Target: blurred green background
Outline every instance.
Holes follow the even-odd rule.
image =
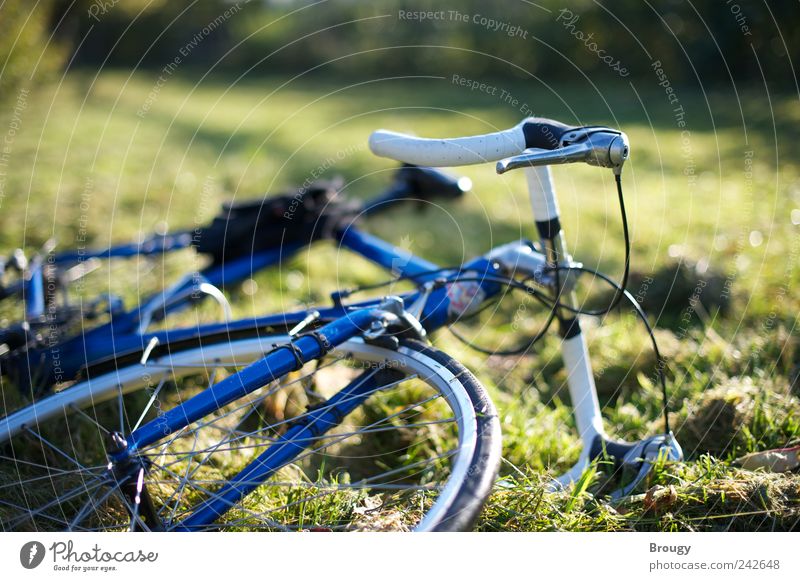
[[[357,78],[391,74],[448,74],[461,69],[479,77],[528,79],[533,75],[549,81],[613,78],[613,71],[586,47],[592,40],[626,67],[633,81],[652,81],[648,68],[654,59],[662,61],[674,83],[729,87],[732,81],[768,82],[796,89],[796,76],[788,65],[800,59],[800,33],[795,26],[798,6],[790,0],[765,3],[701,0],[690,3],[679,0],[652,3],[633,0],[603,3],[588,0],[488,3],[475,0],[442,3],[429,0],[382,0],[378,2],[273,0],[242,2],[219,0],[168,2],[161,0],[42,0],[33,9],[24,0],[9,0],[3,3],[1,59],[16,41],[19,49],[4,70],[4,79],[26,77],[47,39],[59,45],[53,50],[73,66],[161,69],[196,33],[216,21],[215,30],[193,49],[183,68],[224,74],[253,76],[278,73],[296,73],[319,66],[315,73]],[[425,19],[405,15],[418,12],[437,12]],[[578,19],[565,35],[565,25],[576,15]],[[578,30],[594,37],[586,40],[574,36]],[[225,10],[234,12],[235,18],[225,18]],[[426,48],[397,50],[412,45]],[[38,63],[48,70],[51,63]]]
[[[623,174],[634,248],[631,291],[642,298],[668,357],[677,431],[691,462],[664,469],[655,485],[679,489],[668,510],[655,511],[641,502],[621,513],[583,497],[533,497],[542,468],[568,465],[578,454],[577,440],[561,427],[571,423],[556,336],[534,355],[509,361],[477,355],[443,332],[435,342],[467,364],[491,390],[503,416],[507,484],[499,489],[480,527],[487,529],[792,529],[798,525],[798,476],[744,472],[732,461],[744,453],[797,443],[800,436],[797,265],[800,254],[800,164],[797,157],[800,115],[796,63],[800,63],[797,2],[572,2],[567,7],[557,2],[291,2],[39,1],[6,0],[0,7],[0,250],[24,247],[29,253],[54,236],[62,247],[127,240],[155,229],[190,229],[211,219],[222,201],[263,195],[315,177],[344,176],[346,195],[365,198],[387,184],[394,164],[371,155],[365,144],[370,131],[380,126],[427,136],[452,136],[505,128],[531,113],[575,124],[605,124],[623,129],[631,139],[632,157]],[[460,202],[427,209],[401,208],[364,226],[399,245],[442,264],[458,263],[499,243],[534,234],[522,175],[496,176],[490,167],[463,168],[476,187]],[[610,431],[623,438],[659,429],[659,402],[645,335],[634,319],[626,315],[586,325]],[[587,166],[554,169],[569,246],[581,262],[617,275],[624,257],[612,175]],[[382,279],[378,270],[324,243],[232,294],[237,314],[294,308],[324,300],[338,287]],[[183,254],[165,262],[131,261],[113,265],[86,288],[118,293],[132,303],[142,292],[160,288],[203,259]],[[497,315],[461,330],[485,347],[507,347],[520,338],[510,319]],[[5,322],[19,313],[4,305]]]

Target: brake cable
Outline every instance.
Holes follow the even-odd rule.
[[[656,369],[661,389],[662,405],[666,433],[670,432],[669,411],[669,397],[665,374],[666,360],[661,354],[654,331],[638,301],[626,288],[630,273],[631,249],[628,221],[620,175],[615,173],[615,180],[618,197],[625,249],[624,267],[621,282],[618,283],[608,276],[596,270],[581,266],[563,265],[548,268],[554,272],[558,281],[558,273],[562,271],[574,271],[592,274],[608,284],[614,289],[615,295],[607,307],[593,310],[577,308],[561,302],[561,284],[556,284],[557,294],[554,300],[539,290],[511,277],[486,273],[476,276],[469,271],[463,270],[463,266],[438,268],[409,275],[403,275],[377,283],[346,289],[333,294],[334,300],[340,303],[342,298],[349,297],[353,294],[385,287],[403,280],[413,281],[423,276],[428,276],[444,273],[450,273],[445,283],[464,282],[495,282],[504,285],[513,290],[522,290],[549,308],[550,314],[539,332],[519,347],[508,350],[489,350],[473,343],[450,326],[448,330],[461,342],[470,348],[485,355],[518,356],[528,352],[543,338],[556,318],[558,309],[563,309],[576,315],[584,315],[600,317],[610,313],[625,298],[631,303],[638,317],[644,324],[649,336],[656,360]],[[460,317],[461,321],[474,317],[496,302],[494,302],[465,317]]]

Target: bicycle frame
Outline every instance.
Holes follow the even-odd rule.
[[[556,266],[569,259],[558,217],[558,208],[548,168],[529,168],[527,172],[532,205],[545,254],[532,253],[529,241],[506,244],[464,264],[457,272],[472,272],[471,282],[452,281],[401,295],[402,304],[376,299],[346,306],[341,304],[319,310],[320,320],[329,322],[300,337],[284,336],[285,341],[252,365],[214,385],[131,432],[110,455],[116,466],[142,468],[136,453],[213,412],[338,347],[384,324],[388,318],[400,316],[396,308],[421,303],[417,319],[429,333],[479,308],[502,288],[496,277],[505,271],[533,276],[545,265]],[[76,339],[38,353],[39,358],[56,349],[63,373],[77,372],[89,362],[119,361],[129,354],[141,354],[147,346],[161,343],[173,345],[221,334],[234,338],[242,330],[288,328],[308,318],[308,310],[188,328],[139,334],[131,331],[140,314],[135,309]],[[310,442],[328,432],[375,390],[365,373],[332,397],[320,412],[295,425],[182,523],[185,530],[201,528],[211,523],[281,467],[298,456]],[[576,317],[558,312],[562,337],[562,350],[578,432],[584,445],[579,462],[559,480],[564,483],[575,480],[588,465],[592,445],[605,435],[585,340]],[[339,245],[403,277],[425,283],[449,274],[435,271],[439,267],[352,226],[337,234]],[[286,255],[277,251],[204,272],[205,279],[227,284],[251,275],[253,265],[270,266],[298,249],[292,247]],[[90,380],[82,384],[86,397],[92,397]],[[58,394],[42,401],[58,407]]]
[[[330,321],[312,333],[297,337],[283,336],[284,342],[256,363],[214,385],[130,433],[117,451],[110,454],[115,466],[135,470],[142,468],[136,453],[198,420],[314,359],[370,330],[375,324],[401,314],[402,304],[412,304],[422,296],[423,290],[401,295],[402,302],[393,302],[394,310],[388,309],[383,299],[365,301],[356,305],[340,305],[320,310],[320,320]],[[313,413],[300,424],[290,426],[286,433],[194,513],[183,522],[183,530],[202,528],[212,522],[277,470],[298,456],[309,444],[336,426],[375,391],[376,387],[368,373],[359,377],[329,399],[325,407]],[[99,328],[56,348],[61,369],[71,369],[86,362],[106,357],[116,365],[128,353],[141,354],[143,345],[161,342],[168,346],[222,334],[230,339],[243,330],[289,327],[308,317],[308,311],[296,312],[138,335],[128,332],[109,337],[107,332],[115,330],[114,326]],[[442,274],[433,274],[436,265],[352,227],[338,233],[340,245],[386,268],[394,266],[400,275],[424,282]],[[477,284],[453,282],[428,293],[419,318],[427,331],[434,331],[454,318],[465,306],[459,303],[458,311],[453,310],[451,298],[455,284]],[[490,278],[499,270],[497,262],[487,257],[478,257],[461,267],[487,279],[478,283],[484,300],[499,291],[500,285]],[[47,409],[63,407],[61,400],[68,392],[71,401],[94,400],[90,379],[36,403],[34,413],[47,413]],[[17,421],[13,414],[6,418],[9,438],[24,428],[24,420]],[[269,337],[273,342],[281,343],[277,337]],[[170,365],[160,359],[158,366]],[[143,370],[148,371],[147,363],[143,361]]]
[[[254,329],[289,328],[299,323],[308,316],[308,311],[271,315],[197,326],[141,333],[137,332],[141,312],[149,302],[178,295],[193,283],[193,277],[186,277],[183,284],[179,284],[130,311],[114,315],[112,321],[52,347],[30,350],[26,358],[41,368],[46,362],[58,360],[59,368],[57,376],[50,368],[50,381],[73,377],[81,371],[111,360],[119,361],[129,354],[140,356],[144,348],[154,340],[161,344],[175,345],[187,341],[197,341],[222,334],[233,337],[240,333]],[[425,274],[438,269],[437,265],[415,256],[353,226],[340,233],[338,237],[340,248],[347,249],[399,275],[423,282],[444,274]],[[215,284],[229,285],[252,276],[253,271],[269,267],[296,253],[300,248],[295,246],[283,252],[277,250],[260,253],[259,255],[202,271],[201,278]],[[446,324],[449,318],[450,302],[445,288],[431,292],[427,306],[420,319],[427,331],[431,332]],[[478,273],[497,274],[487,258],[481,257],[465,264],[462,268]],[[348,314],[348,307],[340,306],[319,309],[321,321],[331,320]],[[498,283],[488,280],[480,285],[487,299],[499,290]],[[413,303],[420,295],[418,291],[403,296],[407,304]],[[184,306],[186,301],[169,306],[170,312]],[[363,301],[359,306],[370,306],[380,301]]]

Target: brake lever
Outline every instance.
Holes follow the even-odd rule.
[[[627,137],[624,133],[605,129],[587,129],[584,133],[574,132],[564,137],[570,139],[562,142],[561,146],[552,150],[527,150],[519,155],[503,159],[497,162],[496,170],[499,175],[518,168],[582,162],[595,166],[613,168],[616,174],[621,172],[622,166],[629,155],[630,148]]]
[[[585,161],[586,157],[590,150],[589,145],[582,143],[559,148],[554,150],[533,150],[529,149],[519,155],[504,159],[497,162],[496,169],[497,174],[501,174],[518,168],[571,163]]]

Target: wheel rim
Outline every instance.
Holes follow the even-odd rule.
[[[141,451],[139,468],[122,476],[109,471],[105,444],[111,431],[125,432],[158,414],[157,407],[176,405],[187,395],[260,357],[269,346],[286,338],[270,337],[196,349],[115,372],[55,395],[58,399],[0,419],[0,461],[6,465],[0,484],[0,518],[4,530],[42,529],[117,530],[148,528],[129,499],[121,493],[119,484],[137,485],[154,499],[160,520],[167,529],[179,526],[197,504],[214,497],[216,489],[274,440],[285,426],[306,412],[290,407],[321,403],[355,373],[386,373],[387,356],[395,367],[385,389],[378,390],[336,430],[312,444],[212,527],[230,530],[288,530],[307,529],[340,530],[431,530],[445,515],[469,470],[475,443],[476,422],[471,402],[455,377],[440,364],[416,350],[404,348],[394,352],[352,340],[326,358],[257,391],[193,425]]]

